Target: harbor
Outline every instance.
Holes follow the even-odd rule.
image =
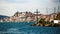
[[[0,34],[60,34],[60,0],[0,0]]]

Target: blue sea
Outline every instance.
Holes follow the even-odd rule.
[[[36,23],[34,22],[0,22],[0,34],[60,34],[60,27],[48,27],[36,26],[31,26],[29,25]]]

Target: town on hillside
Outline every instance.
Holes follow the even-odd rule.
[[[37,9],[36,12],[37,13],[27,12],[28,11],[24,12],[19,12],[17,11],[13,16],[1,19],[0,21],[7,22],[18,22],[31,21],[37,21],[37,17],[38,19],[38,20],[42,18],[46,20],[44,21],[50,21],[50,22],[54,20],[55,20],[55,18],[58,20],[60,20],[60,13],[58,12],[59,13],[54,13],[47,15],[41,14],[37,14],[39,13]]]
[[[36,23],[41,22],[41,23],[45,21],[46,22],[52,23],[53,21],[54,23],[59,23],[60,24],[60,12],[57,13],[53,13],[48,15],[44,15],[44,14],[39,14],[38,9],[36,11],[35,13],[29,12],[26,11],[26,12],[19,12],[18,11],[14,15],[10,17],[6,17],[6,18],[0,19],[0,22],[30,22],[30,21],[35,21]],[[43,20],[43,21],[42,20]],[[42,21],[42,22],[41,21]]]

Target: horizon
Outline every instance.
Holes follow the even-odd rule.
[[[48,14],[54,13],[54,8],[56,8],[55,12],[56,11],[57,13],[58,9],[58,5],[60,8],[60,3],[59,5],[60,1],[60,0],[0,0],[0,15],[12,16],[16,11],[17,13],[17,9],[19,12],[24,12],[29,11],[27,12],[31,11],[29,12],[35,12],[36,10],[37,8],[38,10],[41,14],[47,14],[47,11],[48,9]],[[47,8],[47,10],[45,9]],[[60,12],[60,9],[59,10]]]

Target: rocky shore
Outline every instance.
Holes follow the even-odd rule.
[[[60,27],[60,23],[53,23],[53,21],[49,22],[50,21],[45,21],[44,19],[40,19],[37,23],[32,24],[31,26],[41,26],[52,27]]]
[[[46,24],[36,23],[38,24],[34,24],[30,26],[41,26],[52,27],[60,27],[60,24],[54,24],[56,23],[52,24]]]

